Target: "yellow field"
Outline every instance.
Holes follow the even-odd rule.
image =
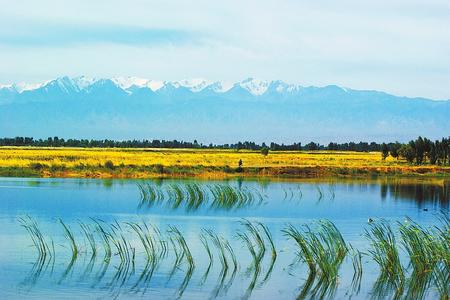
[[[0,147],[0,168],[29,168],[37,164],[42,164],[41,168],[65,169],[66,176],[75,176],[77,172],[82,176],[81,171],[73,171],[81,167],[102,168],[107,161],[111,161],[117,169],[124,169],[132,167],[145,167],[159,165],[166,167],[223,167],[237,168],[239,159],[243,160],[243,169],[265,168],[270,174],[270,170],[312,168],[335,169],[348,169],[404,172],[433,173],[437,172],[446,173],[450,172],[450,167],[440,167],[427,165],[421,166],[408,165],[404,160],[396,160],[390,157],[383,161],[380,154],[376,152],[365,153],[357,152],[317,151],[310,152],[300,151],[280,152],[272,151],[265,157],[259,151],[235,150],[149,149],[142,149],[58,148],[6,147]]]

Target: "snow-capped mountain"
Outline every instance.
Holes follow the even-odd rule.
[[[289,142],[369,140],[384,141],[406,140],[421,135],[434,138],[450,135],[450,101],[433,101],[428,99],[399,97],[376,91],[360,91],[331,85],[323,87],[306,87],[277,80],[268,81],[249,78],[235,83],[199,79],[172,81],[153,80],[134,77],[91,78],[83,77],[62,77],[44,82],[31,84],[21,83],[0,86],[0,131],[2,136],[29,136],[40,137],[53,136],[85,138],[113,138],[117,139],[138,138],[185,139],[224,143],[242,140]]]
[[[195,93],[205,90],[211,91],[217,93],[224,93],[234,88],[241,88],[247,91],[254,96],[260,96],[270,90],[275,91],[280,93],[285,92],[291,92],[300,88],[302,86],[287,83],[280,81],[268,81],[250,78],[234,83],[214,81],[199,78],[197,79],[185,79],[177,81],[171,81],[153,80],[136,77],[116,77],[108,79],[98,78],[90,78],[83,76],[71,78],[67,77],[62,77],[44,82],[31,84],[29,83],[17,83],[6,85],[0,85],[0,89],[11,89],[18,93],[35,90],[42,88],[49,88],[53,86],[59,86],[62,90],[69,91],[81,91],[86,90],[91,86],[100,81],[110,81],[120,88],[126,91],[132,88],[147,88],[156,91],[165,87],[178,88],[185,88]]]

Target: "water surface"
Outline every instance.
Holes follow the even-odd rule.
[[[289,223],[299,228],[323,218],[332,221],[351,245],[361,251],[367,251],[370,247],[363,230],[368,227],[368,219],[386,219],[395,227],[396,222],[404,222],[409,218],[424,226],[438,225],[437,213],[449,209],[450,187],[446,180],[423,181],[417,180],[383,180],[259,181],[237,180],[228,181],[152,180],[151,185],[163,191],[172,184],[184,185],[194,183],[204,186],[219,184],[253,192],[255,198],[238,206],[226,207],[213,204],[208,200],[195,207],[183,203],[176,205],[169,201],[150,201],[143,199],[138,185],[150,181],[134,180],[41,179],[0,178],[0,187],[0,299],[31,298],[118,298],[197,299],[211,298],[292,299],[299,295],[307,280],[308,274],[305,264],[297,261],[295,243],[287,239],[282,231]],[[185,262],[174,268],[175,254],[170,251],[150,275],[146,263],[146,255],[137,235],[131,231],[126,222],[143,222],[157,226],[165,235],[171,224],[183,233],[195,261],[195,268],[191,269]],[[115,254],[106,264],[102,253],[93,258],[89,251],[89,246],[80,229],[79,221],[94,225],[93,219],[110,224],[118,223],[135,250],[134,264],[125,268]],[[269,252],[264,258],[260,274],[256,278],[251,266],[253,260],[248,250],[236,234],[245,230],[241,223],[244,219],[265,224],[271,232],[278,255],[273,267]],[[367,257],[363,257],[363,275],[359,291],[352,286],[353,269],[351,259],[347,258],[342,264],[337,289],[326,297],[362,299],[381,296],[373,287],[379,272],[377,265]],[[209,259],[199,237],[203,229],[209,229],[230,243],[238,262],[237,270],[228,269],[225,275],[217,252],[208,273]],[[37,253],[27,232],[19,225],[18,218],[30,215],[37,222],[45,237],[54,241],[55,258],[42,263],[37,262]],[[74,261],[59,219],[63,220],[75,233],[81,252]],[[424,298],[435,299],[436,293],[430,288]],[[388,290],[385,297],[393,297]],[[408,261],[403,257],[405,267]]]

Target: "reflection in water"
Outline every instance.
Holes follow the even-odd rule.
[[[183,233],[175,226],[170,225],[164,235],[158,227],[143,222],[139,223],[130,222],[120,223],[116,221],[109,223],[96,219],[91,219],[93,224],[78,222],[81,229],[82,235],[77,237],[74,230],[61,220],[59,220],[65,235],[65,244],[70,246],[64,248],[70,250],[70,259],[63,269],[56,284],[60,285],[69,281],[76,275],[75,266],[79,264],[78,273],[79,281],[91,281],[91,288],[108,289],[114,298],[124,292],[145,294],[155,271],[159,268],[164,259],[172,263],[166,284],[169,284],[175,273],[182,271],[181,280],[176,292],[175,298],[181,298],[192,278],[196,266],[193,255]],[[233,248],[228,240],[209,229],[203,229],[200,238],[208,254],[209,264],[201,280],[201,285],[205,282],[213,265],[213,257],[218,257],[220,264],[220,270],[216,285],[212,290],[212,297],[224,296],[232,285],[239,269],[239,263]],[[46,246],[41,247],[37,244],[38,257],[29,274],[25,279],[22,287],[27,286],[31,289],[42,275],[52,276],[55,261],[54,249]],[[270,247],[272,254],[272,259],[267,272],[260,284],[261,287],[269,277],[275,263],[276,252],[269,229],[261,223],[254,223],[245,221],[243,226],[251,229],[259,244],[258,257],[258,270],[266,249]],[[20,222],[28,231],[33,243],[38,242],[36,236],[43,236],[36,222],[30,218],[21,218]],[[145,253],[145,263],[137,256],[138,250]],[[255,286],[256,279],[246,292],[247,298]],[[135,233],[140,245],[136,243],[130,233]],[[137,270],[136,266],[144,265],[142,271]],[[52,266],[51,274],[45,274],[48,270]],[[80,242],[84,238],[84,247]],[[42,238],[42,245],[47,241]],[[80,260],[80,255],[87,259]],[[89,246],[85,245],[87,239]],[[214,245],[215,250],[209,245]],[[103,251],[104,257],[100,256]]]
[[[78,236],[66,223],[59,221],[65,233],[66,243],[71,247],[70,260],[59,277],[58,284],[69,283],[76,273],[74,265],[80,265],[78,273],[79,281],[89,281],[91,288],[107,289],[112,297],[117,297],[123,293],[146,293],[151,279],[158,269],[164,266],[163,262],[168,261],[172,266],[168,272],[161,272],[168,277],[166,285],[170,284],[176,273],[183,272],[178,278],[182,281],[176,286],[174,298],[181,298],[191,282],[195,270],[199,267],[194,258],[192,241],[189,245],[184,234],[175,226],[170,225],[164,234],[155,226],[146,223],[116,222],[107,223],[93,218],[91,224],[80,222],[83,234]],[[282,230],[287,237],[296,243],[297,259],[308,266],[308,277],[303,284],[298,299],[312,298],[316,299],[333,298],[338,287],[340,268],[347,255],[353,251],[354,255],[352,259],[354,271],[351,290],[358,295],[362,274],[361,252],[351,247],[344,239],[340,232],[332,222],[323,219],[312,226],[305,225],[300,229],[291,225]],[[407,282],[406,295],[415,298],[423,298],[431,288],[437,288],[441,296],[445,296],[448,291],[447,285],[450,272],[447,260],[450,223],[447,213],[441,213],[442,226],[431,229],[425,229],[414,223],[399,224],[401,241],[409,255],[410,263],[413,269]],[[397,299],[405,295],[405,277],[407,268],[402,267],[393,230],[385,221],[377,221],[371,225],[367,235],[372,244],[369,254],[380,267],[379,276],[372,288],[371,295],[374,299],[390,297]],[[240,222],[241,229],[236,233],[251,256],[251,263],[243,273],[250,281],[241,299],[248,299],[256,287],[261,288],[269,279],[274,267],[278,255],[272,235],[267,226],[259,222],[251,222],[245,219]],[[200,262],[210,260],[200,280],[200,286],[204,284],[213,265],[214,257],[218,258],[220,265],[217,281],[211,292],[211,298],[226,296],[238,273],[240,262],[230,242],[210,229],[202,229],[199,238],[209,258],[200,260]],[[30,218],[21,218],[20,222],[30,235],[38,254],[37,260],[21,286],[32,288],[39,278],[51,268],[49,276],[51,278],[55,261],[55,251],[48,246],[36,222]],[[91,246],[81,245],[82,236],[86,239],[93,239]],[[264,266],[263,261],[270,254],[270,262]],[[415,238],[420,235],[426,235],[421,240]],[[102,259],[98,255],[101,251],[104,255]],[[80,262],[79,255],[86,258]],[[136,255],[143,252],[144,257]],[[111,263],[114,267],[108,268]]]
[[[427,205],[437,206],[443,208],[449,208],[450,191],[450,182],[444,180],[442,184],[416,183],[406,183],[398,182],[380,183],[380,191],[382,199],[386,199],[388,195],[395,199],[413,201],[417,204],[419,208],[425,207]]]
[[[137,183],[140,193],[140,198],[139,208],[149,208],[155,205],[162,205],[175,209],[182,207],[189,211],[194,211],[206,206],[212,209],[232,210],[247,207],[260,205],[263,202],[264,198],[260,191],[247,187],[242,187],[242,182],[237,187],[229,184],[209,184],[187,183],[177,183],[165,184],[149,182]]]
[[[165,183],[160,180],[137,183],[140,195],[139,209],[157,206],[167,207],[173,210],[183,208],[188,211],[194,211],[204,208],[228,211],[252,207],[257,207],[269,200],[268,194],[263,190],[255,188],[241,180],[235,185],[227,183],[197,183],[187,182]],[[446,181],[435,183],[414,181],[410,182],[401,180],[389,181],[380,180],[375,182],[366,181],[330,182],[326,184],[320,184],[300,183],[283,186],[280,190],[278,195],[271,194],[269,198],[282,199],[286,201],[299,201],[304,198],[315,199],[317,205],[324,201],[331,201],[336,199],[337,183],[340,190],[365,192],[378,190],[382,201],[388,197],[394,200],[412,201],[420,208],[427,209],[426,205],[449,210],[450,192],[450,183]],[[304,194],[303,187],[314,186],[314,193]],[[270,183],[264,183],[265,190],[269,187]]]
[[[287,237],[288,237],[297,243],[299,258],[308,265],[308,278],[305,283],[298,298],[302,299],[308,295],[315,299],[332,298],[336,290],[338,282],[338,276],[340,267],[348,253],[349,247],[338,230],[332,222],[323,220],[317,223],[315,229],[307,225],[300,229],[290,225],[283,230]]]
[[[369,243],[361,234],[368,219],[388,218],[409,225],[414,222],[404,223],[404,216],[409,215],[425,226],[437,225],[443,232],[440,236],[448,238],[448,230],[440,226],[435,213],[441,208],[448,209],[449,187],[447,180],[413,180],[407,179],[268,181],[200,181],[184,180],[108,181],[79,179],[34,179],[30,182],[24,179],[5,179],[0,186],[0,242],[3,248],[0,257],[0,298],[16,295],[18,281],[20,289],[30,295],[45,298],[66,293],[68,288],[73,290],[75,296],[85,295],[139,297],[169,295],[173,298],[186,297],[260,298],[267,293],[272,297],[291,298],[297,296],[305,299],[335,296],[339,298],[358,297],[365,298],[398,296],[417,299],[430,298],[448,294],[449,269],[443,262],[426,267],[434,272],[427,272],[413,267],[410,257],[427,257],[422,254],[413,256],[406,250],[407,238],[401,236],[398,223],[394,231],[405,275],[401,286],[378,272],[379,268],[368,254]],[[282,236],[281,230],[287,222],[300,229],[302,224],[320,218],[329,219],[336,223],[346,239],[349,250],[336,281],[323,277],[320,267],[308,272],[308,261],[296,256],[293,242]],[[23,224],[32,238],[33,254],[23,243],[24,230],[18,230],[16,217],[25,212],[44,222],[38,225],[29,218]],[[172,229],[172,234],[166,230],[167,223],[176,224],[184,235],[185,242]],[[62,223],[53,223],[56,215],[65,220],[69,233],[65,233]],[[269,225],[274,237],[265,233],[264,228],[257,220]],[[141,210],[136,210],[136,203],[128,201],[130,197],[141,202]],[[239,218],[250,218],[252,226],[246,225],[245,219],[240,223],[234,223]],[[159,227],[143,222],[133,223],[141,218],[150,220]],[[24,270],[23,259],[35,262]],[[143,184],[144,196],[136,186],[136,182]],[[89,215],[101,216],[105,220],[88,219]],[[295,255],[299,263],[287,267]],[[319,238],[315,225],[310,230]],[[448,242],[440,248],[448,252]],[[437,232],[434,228],[429,235],[434,237]],[[207,232],[202,227],[210,227]]]
[[[246,275],[252,274],[252,278],[243,298],[246,299],[250,297],[252,292],[255,287],[262,269],[262,264],[266,251],[266,240],[270,247],[271,255],[271,259],[265,275],[263,277],[259,285],[262,286],[269,278],[272,272],[277,257],[277,253],[272,236],[267,226],[259,222],[253,223],[247,220],[240,222],[246,230],[238,233],[238,237],[242,240],[247,247],[252,257],[252,264],[247,268]]]

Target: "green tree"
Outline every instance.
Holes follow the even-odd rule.
[[[438,156],[437,150],[439,146],[439,141],[436,141],[436,143],[432,143],[430,144],[430,148],[427,154],[430,164],[436,164],[438,157]]]
[[[389,154],[389,149],[387,145],[388,144],[383,143],[381,148],[382,152],[382,159],[385,160]]]
[[[263,147],[261,150],[261,154],[264,156],[267,156],[269,153],[269,149],[267,147]]]
[[[405,159],[410,163],[412,163],[414,160],[416,156],[416,153],[414,148],[409,144],[405,145],[402,145],[400,149],[399,150],[399,156]]]
[[[398,159],[399,155],[399,150],[401,146],[402,145],[398,142],[395,143],[390,145],[390,155],[394,158]]]

